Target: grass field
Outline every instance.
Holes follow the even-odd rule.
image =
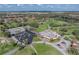
[[[53,47],[50,46],[45,44],[34,44],[34,46],[38,53],[38,55],[62,55],[58,50]]]
[[[42,44],[35,44],[33,45],[37,52],[37,55],[62,55],[58,50],[48,45]],[[16,55],[33,55],[34,52],[32,48],[28,45],[29,46],[27,46],[23,49],[22,50],[18,50],[15,54]]]

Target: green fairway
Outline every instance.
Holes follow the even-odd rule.
[[[38,55],[61,55],[61,54],[58,50],[51,46],[44,44],[34,44],[34,46],[37,51]]]

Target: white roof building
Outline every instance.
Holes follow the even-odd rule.
[[[42,31],[44,32],[39,32],[40,36],[41,36],[48,39],[53,39],[51,38],[55,39],[61,36],[57,33],[56,32],[52,32],[54,31],[47,29],[49,30]]]

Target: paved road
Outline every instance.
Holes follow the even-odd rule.
[[[13,55],[18,49],[19,51],[19,47],[18,47],[14,49],[13,49],[3,55]]]

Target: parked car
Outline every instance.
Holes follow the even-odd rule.
[[[59,44],[56,45],[60,48],[63,48],[63,46]]]

